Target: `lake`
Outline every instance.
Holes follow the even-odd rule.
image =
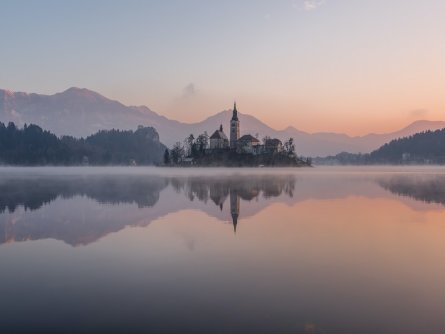
[[[312,333],[445,333],[445,168],[437,167],[324,167],[301,169],[210,169],[86,168],[0,168],[0,311],[2,315],[1,333],[41,332],[76,333],[118,332],[123,333]]]

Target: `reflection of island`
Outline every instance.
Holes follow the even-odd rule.
[[[372,198],[376,197],[387,196],[387,190],[395,194],[411,197],[418,201],[445,204],[445,176],[396,175],[374,178],[358,178],[346,176],[333,176],[299,177],[297,188],[295,175],[239,175],[197,176],[119,175],[92,175],[81,176],[5,176],[0,179],[0,243],[29,240],[50,239],[62,240],[73,246],[90,244],[111,233],[120,231],[128,226],[146,226],[153,221],[170,213],[186,209],[200,210],[215,218],[232,224],[235,231],[239,228],[238,224],[241,219],[254,215],[272,203],[279,202],[291,204],[309,199],[321,199],[344,198],[355,194]]]
[[[228,198],[230,209],[230,214],[235,233],[240,213],[240,200],[249,202],[254,200],[266,199],[279,196],[283,194],[288,197],[292,197],[295,187],[295,177],[291,176],[269,176],[265,175],[261,176],[227,176],[215,178],[200,178],[172,179],[171,182],[177,191],[183,191],[192,202],[195,198],[206,203],[210,198],[222,211]]]
[[[216,178],[210,177],[172,177],[125,175],[102,176],[96,175],[82,176],[9,177],[0,181],[0,243],[51,238],[61,240],[75,246],[89,244],[112,232],[116,232],[128,226],[145,226],[154,220],[171,212],[197,206],[202,202],[201,209],[211,212],[211,201],[217,205],[218,211],[229,210],[235,231],[240,213],[240,201],[263,201],[283,194],[287,197],[292,197],[296,181],[292,176],[225,176]],[[164,191],[168,192],[168,196],[159,196]],[[223,209],[228,200],[230,208]],[[258,211],[262,206],[253,209]],[[180,198],[188,198],[185,202]]]
[[[380,179],[378,182],[383,188],[395,194],[403,196],[407,196],[419,201],[422,201],[428,203],[436,203],[445,205],[445,175],[399,175]]]

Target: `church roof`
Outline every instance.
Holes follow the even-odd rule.
[[[224,132],[220,130],[216,130],[210,137],[210,139],[223,139],[228,140],[228,139]]]
[[[248,142],[259,142],[259,140],[251,135],[250,134],[246,134],[239,138],[239,141]]]

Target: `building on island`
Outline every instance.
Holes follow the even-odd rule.
[[[282,152],[283,150],[283,145],[281,141],[281,140],[274,138],[275,139],[269,138],[268,137],[265,141],[264,145],[265,147],[265,151],[268,153],[275,153]]]
[[[250,134],[246,134],[240,137],[240,122],[238,115],[236,101],[233,108],[232,117],[230,121],[230,131],[229,140],[223,130],[223,125],[211,135],[209,139],[210,143],[209,148],[211,150],[229,150],[235,151],[238,153],[244,153],[257,155],[258,154],[269,153],[271,154],[281,152],[283,149],[283,144],[279,139],[273,138],[267,138],[263,144],[255,137]]]
[[[259,151],[261,144],[260,146],[260,141],[256,138],[249,134],[246,134],[239,138],[237,142],[237,152],[242,153],[247,153],[256,154],[260,153]]]
[[[229,148],[229,141],[227,137],[223,131],[223,127],[221,124],[219,130],[216,130],[210,137],[210,148],[211,150],[220,149],[225,149]]]

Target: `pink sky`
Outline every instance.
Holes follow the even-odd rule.
[[[26,5],[14,1],[5,3],[3,11],[8,14],[0,23],[3,44],[8,50],[0,54],[0,88],[22,91],[52,94],[73,86],[88,88],[129,105],[145,105],[162,115],[185,122],[199,121],[222,110],[231,108],[234,98],[238,101],[240,112],[255,116],[277,129],[293,126],[308,132],[326,131],[347,133],[353,135],[396,130],[418,119],[445,120],[445,19],[445,1],[367,0],[360,1],[342,0],[257,0],[213,2],[172,0],[167,2],[147,1],[143,3],[110,1],[104,6],[99,2],[80,1],[68,4],[44,0]]]

